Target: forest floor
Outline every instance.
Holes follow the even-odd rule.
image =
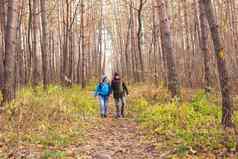
[[[18,159],[22,158],[31,159],[51,158],[84,159],[149,159],[158,158],[158,154],[154,146],[146,139],[142,129],[140,129],[139,125],[132,116],[123,118],[116,119],[114,116],[115,109],[112,97],[109,107],[109,114],[107,118],[103,118],[99,117],[98,109],[96,110],[97,112],[95,116],[91,116],[86,119],[80,124],[75,129],[83,129],[81,133],[74,137],[74,141],[70,144],[62,144],[58,145],[54,143],[56,142],[46,141],[37,143],[29,143],[25,141],[23,134],[25,130],[17,130],[22,132],[16,132],[17,138],[13,139],[11,132],[5,132],[10,139],[8,140],[15,140],[10,145],[6,144],[7,140],[4,139],[4,133],[0,133],[0,153],[0,158]],[[90,96],[91,92],[87,92],[87,96]],[[51,137],[45,140],[53,140]],[[20,120],[17,116],[15,120]],[[31,132],[32,137],[34,132]],[[98,104],[97,106],[93,108],[98,108]],[[31,114],[25,113],[29,116]],[[22,125],[26,125],[23,122]],[[55,140],[61,140],[60,138]]]
[[[22,91],[19,96],[13,103],[6,107],[5,112],[1,115],[2,125],[0,129],[0,159],[91,159],[165,159],[169,158],[180,159],[190,159],[194,158],[203,159],[237,159],[238,137],[236,131],[230,130],[223,130],[220,125],[221,111],[219,106],[220,100],[215,94],[208,96],[201,91],[183,92],[184,102],[171,101],[170,96],[164,88],[152,89],[146,86],[140,86],[137,88],[130,88],[130,95],[126,109],[126,117],[118,119],[114,118],[115,107],[112,99],[110,99],[109,114],[108,118],[103,119],[99,117],[99,108],[98,103],[92,95],[92,91],[94,86],[82,92],[79,87],[67,88],[62,88],[58,86],[51,86],[47,93],[41,88],[34,90],[28,88]],[[234,118],[235,124],[238,124],[238,114],[235,110]]]
[[[76,158],[83,159],[150,159],[157,158],[158,154],[155,149],[155,147],[145,140],[145,136],[144,135],[139,128],[138,124],[132,119],[128,118],[120,119],[115,119],[112,114],[106,119],[97,119],[90,123],[90,128],[85,132],[84,141],[81,140],[81,136],[79,136],[79,141],[74,141],[79,144],[68,145],[67,147],[58,148],[50,145],[47,149],[41,145],[20,145],[17,149],[13,150],[14,149],[5,150],[9,152],[8,153],[6,158],[27,158],[31,159],[42,158],[63,158],[72,159]],[[4,147],[1,143],[0,149]]]
[[[134,120],[130,118],[119,119],[115,119],[111,113],[108,119],[101,119],[94,123],[94,127],[90,128],[88,131],[86,144],[79,147],[80,153],[88,159],[92,158],[99,159],[111,159],[109,158],[118,159],[150,159],[157,158],[159,154],[155,151],[155,147],[151,143],[146,140],[144,134],[140,129],[138,125]]]

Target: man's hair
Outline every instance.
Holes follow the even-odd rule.
[[[114,76],[120,76],[118,72],[116,72],[115,71]]]

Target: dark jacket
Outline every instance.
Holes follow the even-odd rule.
[[[113,92],[113,97],[116,98],[120,98],[126,95],[126,94],[128,95],[129,93],[127,88],[124,82],[119,78],[118,79],[114,78],[111,83],[111,87]]]

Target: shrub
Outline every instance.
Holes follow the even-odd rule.
[[[234,149],[237,145],[235,138],[235,134],[230,133],[227,137],[226,133],[221,126],[221,108],[218,106],[210,102],[208,95],[201,91],[199,91],[193,98],[190,103],[185,102],[181,103],[178,103],[175,101],[159,104],[151,105],[144,99],[139,99],[133,102],[133,111],[138,114],[138,122],[141,123],[142,128],[145,129],[148,134],[149,135],[163,141],[165,144],[157,144],[161,146],[160,148],[177,148],[177,153],[184,154],[188,148],[194,149],[197,151],[213,151],[218,150],[222,148],[226,148],[230,150]],[[238,119],[236,112],[235,119],[237,124]]]
[[[4,134],[4,141],[9,144],[13,144],[19,142],[30,143],[55,146],[67,145],[75,142],[79,142],[81,138],[77,139],[79,137],[83,137],[84,127],[86,120],[91,119],[96,113],[97,109],[97,105],[95,99],[91,96],[89,94],[87,90],[83,91],[78,86],[74,86],[71,88],[64,88],[60,86],[54,85],[50,85],[46,92],[41,85],[35,88],[24,88],[17,93],[17,98],[13,102],[6,106],[6,115],[5,113],[6,122]]]

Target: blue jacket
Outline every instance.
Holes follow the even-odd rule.
[[[96,86],[95,96],[104,96],[102,97],[110,96],[110,95],[112,91],[112,89],[109,83],[104,83],[106,82],[102,83],[101,83]]]

